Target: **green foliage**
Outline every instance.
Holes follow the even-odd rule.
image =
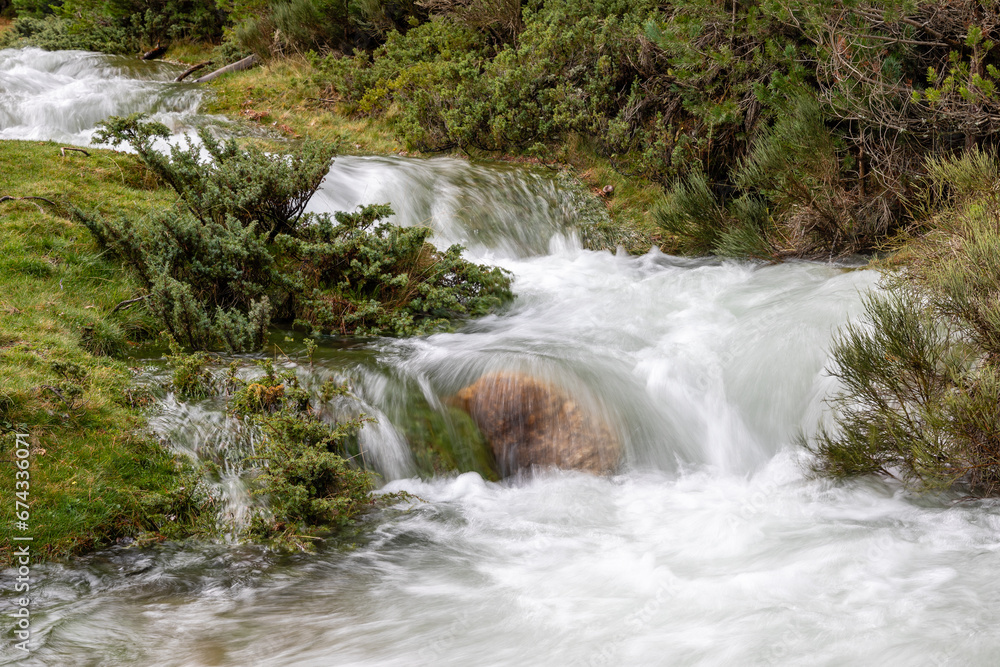
[[[204,398],[215,394],[217,383],[209,367],[212,357],[204,352],[196,352],[186,355],[174,339],[169,339],[170,354],[166,358],[173,368],[170,387],[181,399]]]
[[[442,253],[425,241],[431,230],[424,228],[404,228],[381,221],[392,212],[388,206],[367,206],[354,213],[337,213],[335,225],[329,218],[319,219],[315,225],[302,230],[298,237],[280,236],[276,245],[289,262],[281,264],[284,271],[297,274],[301,288],[295,304],[298,321],[316,332],[369,335],[421,335],[448,328],[451,321],[487,315],[512,299],[509,274],[500,269],[470,263],[461,258],[461,246],[454,245]]]
[[[826,256],[870,250],[880,243],[892,225],[888,209],[852,194],[846,179],[842,147],[825,123],[819,102],[803,96],[784,104],[785,113],[755,139],[745,157],[731,173],[733,187],[721,187],[737,195],[728,201],[721,201],[712,190],[705,175],[697,170],[676,183],[654,216],[664,230],[678,237],[682,248],[688,252],[724,255],[765,257],[785,254]]]
[[[254,494],[267,499],[267,511],[256,515],[250,527],[250,536],[260,539],[290,540],[343,527],[372,504],[372,474],[351,463],[352,451],[357,452],[357,432],[369,419],[364,416],[331,424],[318,417],[311,407],[309,394],[301,388],[294,373],[277,373],[270,362],[263,362],[264,376],[243,382],[230,401],[230,410],[260,429],[263,436],[258,451],[259,472],[256,477]],[[345,393],[346,387],[324,388],[324,394]]]
[[[443,8],[431,20],[403,34],[390,34],[386,44],[370,57],[360,56],[348,61],[331,56],[320,62],[320,80],[346,98],[360,114],[390,114],[409,144],[420,149],[439,150],[452,147],[472,147],[488,150],[542,150],[545,143],[557,140],[573,132],[601,133],[628,98],[636,74],[628,58],[640,59],[639,24],[651,8],[598,3],[595,7],[548,6],[535,12],[526,10],[524,28],[511,43],[497,44],[481,29],[462,19],[452,20],[452,14],[470,11],[473,5],[453,5],[454,13]]]
[[[910,270],[896,277],[889,293],[871,297],[866,304],[867,322],[849,327],[834,347],[835,372],[845,387],[834,403],[837,410],[837,429],[821,432],[814,447],[819,456],[816,467],[821,472],[840,476],[873,473],[894,475],[915,486],[938,488],[960,483],[977,495],[1000,494],[1000,365],[1000,218],[997,213],[995,159],[975,150],[962,157],[932,163],[933,187],[965,195],[944,200],[956,207],[942,212],[943,230],[925,237],[916,247]],[[971,169],[990,166],[978,180]],[[953,185],[946,183],[949,176],[957,177]]]
[[[115,26],[107,25],[89,25],[56,16],[34,17],[35,12],[28,12],[19,17],[8,31],[0,35],[0,48],[15,48],[27,46],[34,46],[48,50],[58,50],[73,49],[100,51],[112,53],[134,53],[142,49],[137,41],[124,30]]]
[[[428,0],[385,3],[381,0],[228,0],[222,7],[228,14],[228,53],[253,51],[262,56],[305,56],[314,66],[313,84],[322,88],[317,97],[348,115],[380,117],[413,149],[503,152],[560,160],[581,135],[624,175],[640,175],[669,187],[695,173],[702,173],[728,214],[714,219],[722,228],[695,234],[689,219],[677,245],[704,252],[817,257],[872,250],[913,221],[915,187],[928,156],[945,155],[959,147],[995,144],[1000,136],[1000,52],[995,48],[1000,9],[978,0],[957,0],[940,11],[933,3],[809,0],[732,2],[717,0],[560,2],[545,3],[498,0]],[[27,16],[48,10],[30,0],[23,1],[23,30],[50,44],[71,44],[73,39],[107,41],[108,49],[136,51],[135,43],[162,38],[166,26],[192,36],[196,25],[210,26],[211,3],[200,0],[112,0],[68,0],[59,12],[72,22],[50,30]],[[752,213],[748,220],[734,210],[735,201]]]
[[[1000,184],[1000,165],[994,152],[982,150],[977,147],[970,150],[957,157],[953,156],[930,157],[927,161],[927,173],[932,193],[937,200],[965,200],[971,197],[986,195],[995,195]]]
[[[229,36],[241,49],[251,51],[264,58],[279,56],[304,55],[310,52],[323,52],[335,49],[346,52],[381,41],[390,30],[406,30],[423,13],[413,0],[386,2],[379,0],[286,0],[275,2],[263,2],[259,0],[234,0],[225,4],[231,16],[236,22]]]
[[[402,228],[380,221],[391,213],[389,206],[368,206],[353,214],[305,215],[304,208],[324,177],[332,158],[327,148],[308,142],[290,156],[268,154],[253,146],[242,150],[234,140],[219,144],[206,131],[199,134],[212,160],[202,162],[198,146],[173,147],[169,157],[154,150],[154,140],[168,134],[164,126],[133,116],[107,120],[94,142],[128,143],[152,171],[177,192],[186,210],[168,212],[142,226],[126,218],[111,220],[77,210],[77,214],[102,246],[111,249],[136,271],[149,293],[148,306],[177,341],[196,349],[255,350],[263,345],[268,325],[276,316],[311,328],[315,333],[415,335],[448,328],[462,318],[483,316],[512,299],[509,274],[501,270],[472,264],[462,259],[460,245],[441,252],[425,241],[430,231],[424,228]]]
[[[211,41],[220,38],[224,19],[213,0],[62,0],[55,2],[44,0],[13,0],[13,7],[18,17],[11,32],[0,46],[18,46],[31,45],[51,50],[73,48],[135,55],[158,43],[182,39]]]
[[[993,364],[984,364],[976,351],[956,336],[957,331],[911,293],[900,291],[868,298],[866,323],[848,328],[834,348],[835,374],[844,384],[844,392],[837,399],[837,430],[820,432],[814,448],[819,457],[816,471],[836,476],[879,474],[896,476],[912,485],[942,489],[959,482],[968,483],[974,493],[990,495],[1000,490],[1000,433],[997,429],[997,400],[1000,396],[1000,376]]]
[[[273,157],[254,144],[241,145],[233,138],[221,143],[206,129],[198,130],[199,144],[188,138],[186,147],[171,144],[169,157],[154,148],[155,140],[170,137],[169,129],[160,123],[144,121],[140,114],[125,117],[112,117],[102,122],[92,142],[116,146],[125,143],[132,147],[151,170],[180,195],[190,213],[203,224],[226,224],[229,217],[233,218],[244,228],[256,223],[256,231],[264,233],[269,243],[278,234],[294,233],[301,225],[305,208],[323,180],[333,159],[333,150],[319,141],[305,141],[293,154]]]
[[[654,213],[655,220],[665,231],[682,239],[686,251],[695,254],[708,254],[715,250],[720,233],[730,225],[729,214],[712,193],[706,175],[699,170],[673,185],[664,201]]]

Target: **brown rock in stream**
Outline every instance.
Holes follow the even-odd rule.
[[[522,373],[500,372],[485,375],[458,392],[451,402],[469,413],[491,446],[502,474],[506,476],[533,465],[582,470],[598,474],[609,472],[618,464],[622,448],[620,440],[604,419],[588,411],[562,388]]]

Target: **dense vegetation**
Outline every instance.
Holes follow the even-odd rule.
[[[838,476],[875,473],[900,477],[914,486],[943,489],[958,484],[977,496],[1000,494],[1000,274],[1000,210],[997,199],[1000,185],[1000,166],[995,155],[975,149],[958,158],[934,160],[929,163],[929,195],[944,202],[935,215],[936,228],[911,246],[907,271],[893,274],[886,292],[868,296],[866,322],[847,328],[834,350],[837,374],[845,388],[837,401],[839,411],[838,430],[821,433],[815,446],[819,454],[817,469]]]
[[[232,361],[225,373],[220,371],[217,357],[203,352],[184,354],[176,343],[171,341],[172,390],[186,400],[225,397],[228,413],[240,421],[236,439],[225,448],[223,461],[208,455],[200,460],[204,477],[219,478],[221,464],[247,473],[252,496],[259,501],[250,503],[245,518],[228,517],[225,529],[230,538],[263,542],[281,548],[309,549],[317,539],[350,525],[377,501],[371,492],[375,475],[364,468],[357,433],[365,423],[374,421],[363,414],[331,421],[320,415],[331,402],[350,395],[347,386],[328,381],[313,394],[304,388],[293,371],[276,371],[273,360],[259,360],[252,369],[239,361]],[[307,338],[306,350],[310,355],[315,348],[315,343]],[[382,500],[394,500],[395,496],[384,496]]]
[[[556,157],[565,143],[578,136],[623,172],[656,181],[671,190],[656,216],[674,247],[684,251],[768,257],[837,255],[875,249],[914,223],[913,202],[925,159],[980,145],[990,147],[1000,126],[995,39],[1000,11],[990,3],[966,0],[945,4],[904,0],[829,2],[822,0],[724,2],[717,0],[560,2],[451,0],[384,2],[305,0],[249,0],[168,2],[69,0],[59,4],[12,0],[19,18],[6,41],[28,40],[52,46],[74,44],[137,52],[159,41],[191,39],[221,41],[220,61],[253,51],[266,59],[306,56],[313,65],[301,84],[341,114],[383,118],[411,148],[427,151],[454,149]],[[57,23],[65,38],[49,38]]]
[[[135,384],[134,372],[123,359],[134,346],[155,337],[165,323],[152,297],[135,300],[147,287],[140,272],[123,271],[120,259],[102,249],[78,218],[83,209],[91,221],[107,218],[148,222],[128,228],[139,238],[151,231],[167,209],[178,219],[177,194],[139,156],[98,150],[61,156],[56,144],[0,141],[0,162],[20,165],[5,178],[0,208],[0,243],[5,259],[0,270],[0,371],[0,443],[11,453],[16,432],[30,434],[29,524],[36,558],[54,558],[137,537],[141,543],[199,535],[212,538],[220,502],[201,470],[175,457],[144,425],[159,389]],[[210,369],[217,362],[207,353],[185,354],[176,346],[167,359],[173,367],[172,391],[189,401],[226,393],[232,413],[259,431],[256,459],[243,461],[245,468],[259,470],[254,493],[268,498],[268,511],[258,514],[244,537],[295,545],[294,536],[321,534],[348,524],[372,503],[370,475],[349,459],[358,452],[354,436],[362,418],[328,422],[317,416],[314,406],[345,390],[332,385],[313,397],[298,387],[294,377],[265,368],[264,375],[242,380],[233,373],[220,385]],[[0,480],[14,489],[15,466],[0,466]],[[14,542],[0,546],[0,568],[9,564]],[[13,502],[5,505],[4,525],[14,527]],[[243,159],[261,158],[252,148]]]

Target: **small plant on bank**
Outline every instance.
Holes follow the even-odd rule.
[[[439,251],[426,241],[430,231],[424,228],[403,228],[383,221],[393,211],[386,205],[367,206],[354,213],[339,213],[334,217],[303,212],[328,170],[333,155],[317,143],[305,143],[291,155],[271,155],[253,147],[243,150],[233,139],[221,144],[203,130],[199,135],[212,161],[203,161],[198,146],[173,147],[169,157],[154,149],[154,142],[169,135],[167,127],[134,116],[106,120],[94,141],[130,145],[149,168],[177,192],[184,206],[141,225],[127,218],[110,220],[82,211],[75,212],[102,246],[111,250],[136,271],[149,293],[148,306],[178,342],[193,349],[259,350],[271,321],[294,322],[319,334],[412,335],[446,329],[465,318],[483,316],[513,299],[508,272],[470,263],[461,258],[461,245]]]

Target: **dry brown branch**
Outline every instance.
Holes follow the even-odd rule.
[[[173,80],[175,82],[180,82],[193,73],[202,69],[208,65],[211,61],[207,61],[194,65],[190,67]]]

